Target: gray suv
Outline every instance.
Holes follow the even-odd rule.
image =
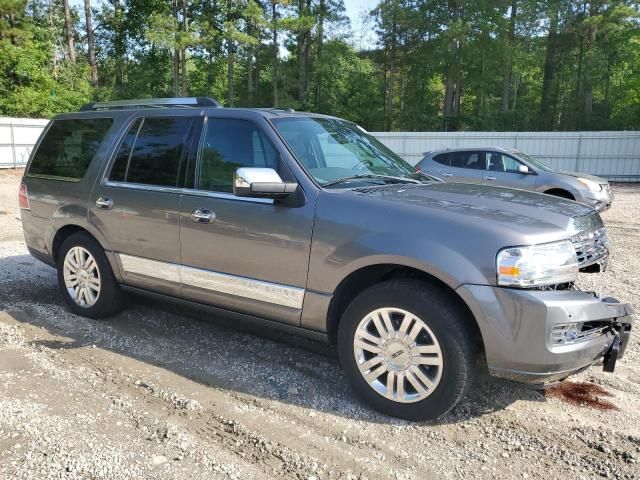
[[[473,185],[442,183],[422,175],[357,125],[333,117],[272,109],[222,109],[212,99],[186,98],[89,104],[79,112],[56,116],[42,135],[26,169],[19,194],[26,243],[32,255],[57,269],[61,295],[74,313],[93,318],[112,316],[125,306],[128,293],[146,295],[228,316],[238,322],[253,322],[337,344],[341,364],[354,390],[372,407],[390,415],[414,420],[435,419],[451,409],[463,396],[477,374],[487,371],[493,376],[538,385],[557,381],[599,362],[610,372],[626,347],[631,328],[631,307],[574,287],[578,271],[596,272],[605,267],[608,253],[605,228],[598,212],[582,204],[538,193]]]
[[[599,211],[603,211],[609,208],[614,198],[608,182],[602,178],[582,173],[559,171],[555,171],[542,162],[520,151],[498,147],[472,147],[470,148],[439,150],[425,153],[424,157],[417,165],[417,170],[443,179],[448,182],[461,182],[523,189],[545,193],[583,203]]]

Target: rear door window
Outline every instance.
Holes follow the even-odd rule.
[[[178,187],[178,173],[186,155],[185,148],[189,131],[193,120],[188,117],[148,117],[134,122],[120,144],[109,178],[112,181],[171,187]]]
[[[54,120],[44,137],[35,153],[29,169],[29,174],[42,175],[74,180],[81,180],[86,173],[90,164],[113,122],[112,118],[95,118],[91,119],[68,119]]]
[[[452,155],[451,160],[451,166],[453,167],[477,170],[485,170],[484,152],[464,151],[461,152],[456,152]]]

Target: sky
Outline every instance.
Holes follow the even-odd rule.
[[[370,48],[375,45],[375,37],[372,24],[367,25],[363,25],[362,19],[363,15],[367,13],[376,7],[379,1],[380,0],[344,0],[347,16],[350,18],[354,35],[355,45],[357,49],[363,49]]]

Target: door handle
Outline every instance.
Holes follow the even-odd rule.
[[[111,198],[105,197],[99,197],[96,201],[96,206],[102,209],[104,209],[108,210],[113,208],[113,201]]]
[[[490,180],[491,181],[496,180],[496,177],[490,176],[485,177],[486,180]]]
[[[451,173],[444,172],[443,175],[445,177],[451,177],[454,175]]]
[[[214,213],[211,210],[199,208],[192,211],[191,216],[192,220],[198,223],[212,223],[216,218]]]

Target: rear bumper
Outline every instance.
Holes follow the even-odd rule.
[[[613,299],[602,299],[591,293],[574,290],[562,291],[535,291],[473,285],[464,285],[458,288],[458,292],[467,303],[475,316],[482,334],[489,371],[493,376],[526,383],[541,384],[561,380],[596,363],[600,363],[612,344],[616,335],[620,336],[622,346],[619,357],[623,355],[630,336],[632,308]],[[584,326],[584,338],[574,338],[570,327],[574,323],[579,331]],[[565,328],[569,329],[568,333],[563,333]]]
[[[31,255],[41,261],[49,265],[55,265],[46,240],[48,235],[51,239],[56,232],[48,220],[34,215],[28,210],[21,210],[21,218],[24,236],[26,245]]]

